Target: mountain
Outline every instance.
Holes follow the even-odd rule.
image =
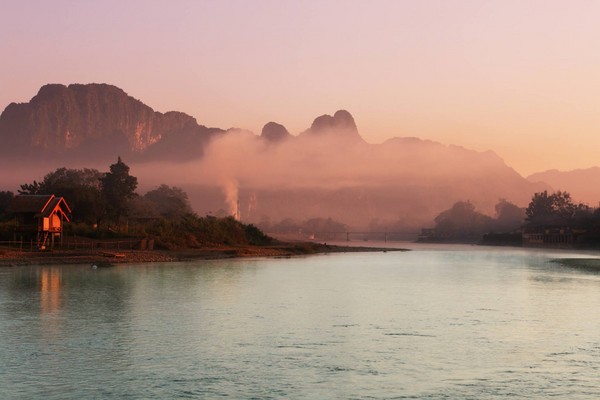
[[[555,169],[532,174],[526,178],[532,182],[544,182],[557,190],[566,191],[570,193],[572,198],[576,201],[586,203],[591,206],[597,206],[600,201],[600,167],[592,167],[585,169],[579,169],[568,171],[560,171]]]
[[[458,201],[470,200],[479,211],[492,215],[499,200],[504,198],[520,206],[526,206],[535,192],[552,189],[547,185],[529,182],[506,164],[492,151],[480,152],[416,138],[393,138],[381,144],[369,144],[361,138],[351,115],[346,111],[338,111],[332,116],[326,115],[317,118],[310,128],[298,135],[283,136],[286,140],[266,141],[264,133],[259,137],[246,133],[229,133],[212,140],[205,150],[205,157],[187,173],[204,186],[200,189],[186,186],[196,210],[201,213],[223,208],[237,214],[238,201],[243,221],[265,226],[264,221],[277,222],[290,217],[299,222],[309,218],[333,218],[356,229],[401,230],[416,230],[432,223],[434,217]],[[211,183],[220,185],[223,191],[210,194],[206,189]]]
[[[114,160],[117,155],[141,158],[148,149],[154,157],[161,158],[168,153],[170,158],[175,159],[200,154],[202,145],[214,134],[221,131],[200,126],[192,116],[179,112],[160,113],[130,96],[118,87],[105,84],[72,84],[68,86],[57,84],[49,84],[42,87],[29,103],[10,103],[0,116],[0,141],[5,144],[0,150],[0,155],[18,157],[28,156],[40,159],[79,159]]]
[[[291,136],[287,129],[283,125],[273,122],[268,122],[263,128],[261,134],[261,138],[262,138],[270,142],[278,142],[290,138]]]
[[[282,124],[267,122],[259,136],[244,129],[207,128],[188,115],[178,112],[159,113],[115,86],[103,84],[50,84],[42,87],[28,103],[8,105],[0,117],[0,161],[10,160],[2,168],[14,168],[15,162],[27,164],[27,168],[19,168],[17,172],[31,174],[46,165],[57,167],[76,165],[107,167],[120,155],[131,167],[144,189],[163,183],[180,186],[188,192],[195,210],[202,214],[224,209],[234,214],[239,206],[244,222],[258,223],[267,220],[275,222],[285,219],[333,218],[354,228],[385,230],[413,230],[432,223],[434,217],[458,201],[470,200],[481,212],[493,214],[495,205],[501,197],[525,207],[535,192],[552,189],[546,184],[530,182],[518,174],[493,152],[480,152],[416,138],[392,138],[381,144],[369,144],[362,138],[351,112],[341,110],[315,118],[309,128],[297,135],[291,135]],[[3,177],[2,186],[11,180],[11,186],[42,177],[37,175],[23,177],[14,173]]]
[[[310,128],[299,135],[316,136],[330,136],[340,138],[346,142],[350,141],[355,142],[364,142],[358,131],[355,121],[351,114],[345,110],[339,110],[332,116],[326,114],[318,117],[314,120]]]

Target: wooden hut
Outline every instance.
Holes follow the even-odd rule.
[[[36,241],[38,248],[44,249],[48,246],[53,247],[56,239],[61,238],[63,227],[63,223],[70,221],[69,217],[71,211],[64,198],[51,195],[18,195],[14,197],[7,210],[15,215],[16,225],[16,229],[15,233],[20,235],[21,239],[28,238]]]

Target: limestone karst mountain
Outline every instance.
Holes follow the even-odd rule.
[[[282,125],[275,122],[268,122],[263,128],[261,133],[261,137],[268,141],[273,142],[277,142],[288,139],[291,136],[287,129]]]
[[[321,136],[331,136],[341,138],[346,141],[359,142],[365,142],[360,135],[353,117],[347,110],[338,110],[333,116],[327,115],[321,115],[314,120],[310,128],[300,135]]]
[[[518,174],[493,152],[480,152],[416,138],[392,138],[381,144],[369,144],[361,137],[353,116],[345,110],[317,117],[306,131],[293,135],[281,124],[270,122],[265,125],[260,136],[242,129],[207,128],[188,115],[178,112],[159,113],[115,86],[103,84],[44,85],[29,103],[8,105],[0,117],[0,162],[27,162],[27,168],[32,169],[37,161],[55,168],[75,164],[88,166],[109,165],[119,156],[133,166],[133,172],[149,187],[162,183],[179,186],[188,192],[195,210],[201,214],[234,209],[239,199],[244,222],[278,221],[287,218],[299,220],[317,217],[331,218],[360,229],[416,229],[431,222],[437,214],[457,201],[470,200],[480,211],[492,214],[496,203],[502,197],[523,207],[537,190],[552,189],[547,185],[530,182]],[[36,175],[22,181],[42,178]]]
[[[122,89],[106,84],[72,84],[68,86],[57,84],[49,84],[42,87],[37,94],[27,103],[8,105],[0,117],[0,140],[3,144],[0,153],[6,157],[14,156],[18,157],[29,156],[43,160],[62,159],[104,160],[113,159],[116,155],[141,157],[148,149],[153,148],[152,154],[160,158],[163,154],[154,147],[165,147],[164,153],[168,151],[172,159],[180,158],[180,151],[189,157],[190,153],[200,155],[202,144],[219,130],[209,129],[198,124],[194,118],[181,112],[157,113],[150,107],[128,95]],[[159,146],[159,141],[165,145]]]

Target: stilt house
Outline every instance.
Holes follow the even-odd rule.
[[[18,195],[14,197],[7,210],[15,215],[16,225],[16,229],[15,233],[23,239],[31,239],[36,241],[37,245],[40,249],[44,249],[48,246],[53,247],[55,240],[60,239],[63,229],[63,223],[70,221],[69,217],[71,211],[64,198],[51,195]]]

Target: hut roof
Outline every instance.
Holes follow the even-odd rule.
[[[16,195],[12,200],[7,209],[8,212],[17,213],[37,213],[42,212],[47,205],[54,198],[54,195]]]
[[[72,213],[64,198],[51,195],[17,195],[12,200],[7,209],[8,212],[17,213],[35,213],[37,217],[48,217],[58,209],[65,217],[67,217],[66,213]]]

